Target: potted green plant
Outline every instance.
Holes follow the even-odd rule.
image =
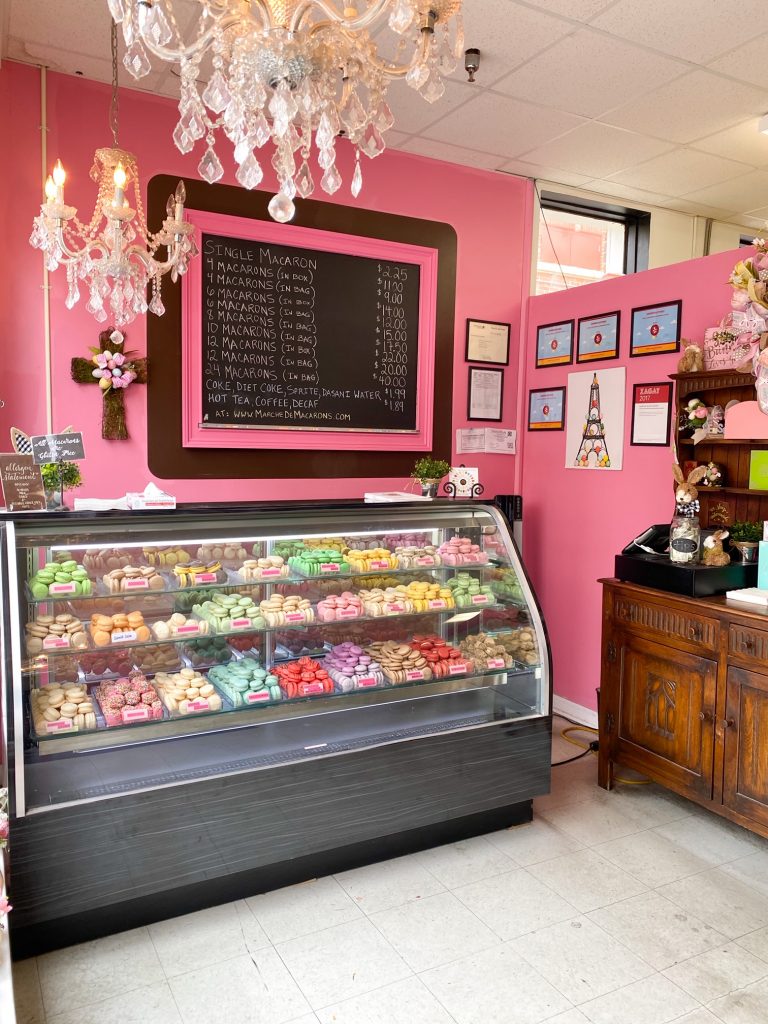
[[[729,532],[733,546],[737,548],[741,556],[742,563],[754,563],[757,559],[758,543],[763,539],[763,522],[751,521],[737,521],[727,528]]]
[[[450,465],[446,460],[424,457],[417,460],[411,474],[412,478],[417,478],[421,482],[422,495],[433,498],[437,495],[437,491],[441,481],[450,471]]]
[[[41,465],[42,477],[46,495],[48,510],[61,510],[66,508],[64,501],[64,492],[68,489],[76,488],[82,485],[82,479],[78,465],[72,462],[65,462]]]

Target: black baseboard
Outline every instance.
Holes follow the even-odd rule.
[[[190,885],[41,923],[15,928],[10,915],[10,941],[13,960],[18,960],[247,897],[286,886],[511,826],[532,821],[532,800],[527,800],[508,806],[461,817],[342,847],[211,879],[204,885]]]

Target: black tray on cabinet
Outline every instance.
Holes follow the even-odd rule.
[[[757,586],[757,564],[732,563],[723,567],[709,567],[701,565],[674,565],[666,555],[636,554],[620,554],[615,556],[615,576],[622,581],[692,597],[707,597],[723,593],[729,590]]]

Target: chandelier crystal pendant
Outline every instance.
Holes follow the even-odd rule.
[[[271,216],[280,223],[292,219],[295,196],[310,197],[316,186],[308,163],[314,140],[323,191],[333,195],[343,183],[336,162],[336,140],[347,137],[355,148],[355,166],[350,191],[355,198],[362,188],[361,154],[371,159],[385,151],[384,134],[395,122],[386,97],[390,79],[402,79],[431,103],[439,99],[445,90],[443,77],[452,73],[464,48],[460,0],[361,0],[362,14],[351,0],[340,11],[333,0],[192,0],[199,11],[190,18],[190,0],[106,0],[115,22],[121,25],[126,46],[125,67],[139,80],[151,70],[147,50],[162,60],[180,65],[180,117],[173,134],[177,149],[188,154],[201,139],[205,147],[197,170],[211,184],[225,173],[216,148],[217,133],[223,132],[233,144],[237,181],[248,190],[257,187],[263,178],[262,161],[256,154],[271,141],[274,150],[270,159],[281,188],[268,205]],[[400,37],[392,61],[380,56],[378,43],[386,41],[387,28]]]
[[[70,309],[79,301],[81,284],[86,285],[90,293],[86,308],[100,323],[109,319],[118,326],[123,326],[148,309],[159,316],[165,311],[161,295],[161,277],[169,271],[174,282],[187,271],[188,261],[198,253],[193,235],[194,227],[184,219],[185,188],[182,180],[168,200],[161,230],[154,235],[148,231],[142,203],[138,169],[134,155],[118,146],[117,38],[114,22],[112,28],[112,94],[110,121],[114,145],[96,151],[90,175],[99,187],[92,219],[87,225],[78,220],[76,208],[66,205],[64,198],[65,171],[59,160],[45,184],[45,199],[35,220],[30,243],[44,253],[47,269],[54,272],[61,264],[66,267],[68,289],[65,304]],[[166,260],[157,259],[158,249],[166,248]]]

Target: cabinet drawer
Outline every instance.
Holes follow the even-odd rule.
[[[614,618],[619,623],[629,625],[655,637],[679,640],[694,644],[701,648],[711,651],[717,651],[719,623],[717,619],[692,614],[669,607],[627,598],[617,595],[614,604]]]
[[[729,628],[729,638],[728,645],[729,655],[733,656],[756,665],[760,663],[764,670],[768,670],[768,631],[764,631],[750,627],[732,623]]]

